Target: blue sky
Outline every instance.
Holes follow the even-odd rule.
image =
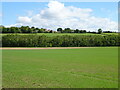
[[[48,2],[3,2],[2,5],[3,20],[2,24],[6,26],[12,25],[17,23],[18,16],[19,17],[30,17],[29,13],[30,14],[33,16],[39,13],[41,12],[39,11],[46,9],[44,8],[48,8]],[[74,7],[84,9],[88,9],[86,8],[92,9],[91,15],[97,18],[107,18],[111,20],[112,21],[117,22],[118,17],[117,13],[118,9],[118,3],[116,2],[62,2],[62,5],[63,3],[65,7],[73,6]]]

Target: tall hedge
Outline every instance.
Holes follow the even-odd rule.
[[[100,35],[77,35],[73,36],[69,35],[55,36],[50,37],[46,35],[4,35],[6,36],[2,36],[2,46],[5,47],[82,47],[80,46],[84,47],[88,47],[101,46],[119,46],[120,44],[120,36],[116,35],[108,35],[104,36]]]

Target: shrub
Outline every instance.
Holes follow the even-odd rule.
[[[2,46],[5,47],[78,47],[83,46],[87,47],[100,46],[119,46],[120,44],[120,36],[114,35],[108,35],[104,36],[100,35],[77,35],[73,36],[69,35],[55,36],[49,37],[46,35],[36,35],[32,34],[34,35],[8,35],[2,36]]]

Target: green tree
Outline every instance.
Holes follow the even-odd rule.
[[[98,29],[98,34],[101,34],[102,33],[102,29]]]
[[[62,28],[58,28],[57,31],[58,32],[62,32]]]
[[[21,26],[20,28],[22,33],[29,33],[30,31],[30,30],[29,26]]]
[[[72,30],[69,28],[65,28],[63,32],[66,33],[71,33]]]
[[[79,29],[77,29],[73,31],[75,32],[73,33],[79,33],[80,32]]]
[[[10,33],[18,33],[18,28],[16,27],[10,27]]]

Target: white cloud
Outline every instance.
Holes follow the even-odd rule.
[[[19,16],[17,22],[14,26],[26,25],[39,27],[40,28],[45,28],[55,30],[60,27],[65,28],[70,27],[68,28],[77,29],[86,29],[87,31],[91,30],[92,31],[99,29],[97,28],[102,28],[104,30],[112,30],[112,31],[116,30],[117,31],[118,29],[117,24],[118,23],[110,20],[111,19],[106,18],[102,18],[96,17],[92,15],[93,10],[89,8],[84,9],[71,6],[65,6],[64,4],[57,1],[51,1],[48,3],[48,7],[43,9],[43,10],[39,11],[41,12],[36,15],[31,16],[27,15],[29,16]]]
[[[20,23],[27,24],[31,24],[31,18],[27,17],[20,17],[22,16],[18,17],[18,18],[17,22]]]

